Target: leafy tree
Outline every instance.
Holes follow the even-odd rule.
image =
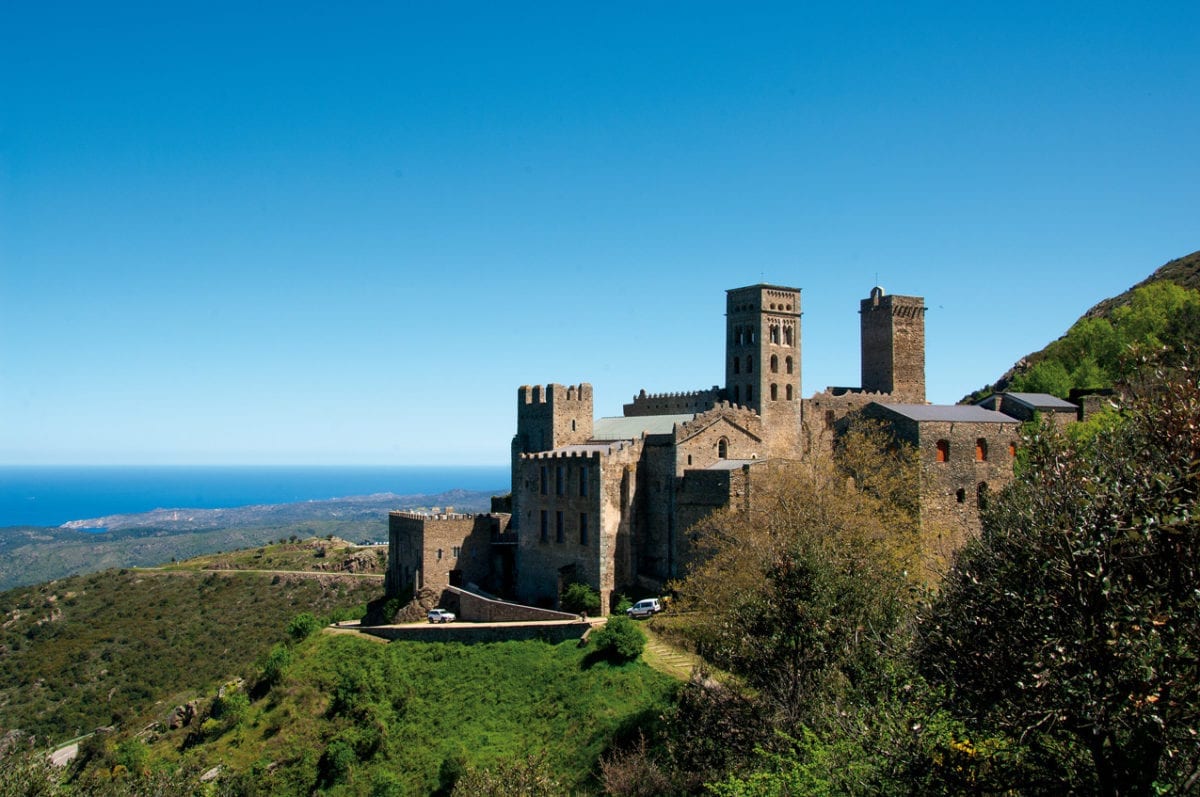
[[[949,707],[972,726],[997,729],[1013,739],[1031,740],[1050,751],[1050,775],[1061,779],[1058,791],[1078,790],[1110,795],[1191,789],[1200,778],[1200,670],[1200,524],[1200,391],[1193,373],[1185,371],[1132,400],[1107,432],[1070,441],[1048,429],[1025,441],[1030,453],[1026,474],[993,502],[984,516],[983,536],[968,547],[924,622],[916,658],[929,679],[950,691]],[[1081,753],[1090,761],[1091,771],[1077,771]]]
[[[561,604],[564,610],[573,613],[586,613],[594,615],[598,613],[600,608],[600,596],[598,592],[587,585],[579,582],[575,582],[565,586],[561,600]]]
[[[871,434],[842,449],[843,468],[828,457],[776,467],[757,474],[748,511],[735,507],[714,514],[694,531],[704,558],[676,588],[686,634],[707,660],[742,677],[785,728],[812,719],[819,705],[835,693],[865,688],[878,673],[881,651],[886,650],[910,603],[911,572],[919,571],[919,534],[912,506],[908,448],[888,447],[880,437]]]

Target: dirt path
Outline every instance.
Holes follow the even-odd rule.
[[[132,572],[142,572],[154,574],[187,575],[201,575],[213,573],[227,574],[241,573],[310,577],[317,578],[323,577],[373,579],[381,581],[385,578],[384,574],[369,573],[354,573],[339,571],[274,570],[230,568],[180,569],[162,567],[134,567],[128,569]]]

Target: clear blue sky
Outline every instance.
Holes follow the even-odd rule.
[[[1200,2],[1126,3],[332,3],[69,3],[50,1],[0,4],[0,463],[505,463],[519,384],[593,382],[598,415],[615,415],[634,393],[700,389],[722,382],[724,289],[765,281],[803,289],[803,393],[859,381],[857,303],[873,286],[926,297],[929,399],[952,403],[1058,335],[1094,302],[1125,289],[1166,261],[1200,248]]]

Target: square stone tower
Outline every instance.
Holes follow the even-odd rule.
[[[861,378],[863,391],[889,394],[898,402],[925,403],[925,344],[924,317],[926,309],[922,297],[888,295],[879,286],[872,288],[869,298],[860,301],[861,343]]]
[[[752,409],[761,416],[771,455],[785,457],[792,456],[799,438],[801,406],[801,297],[799,288],[760,284],[727,291],[727,322],[725,395],[732,403]]]

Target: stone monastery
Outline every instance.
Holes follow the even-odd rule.
[[[926,404],[924,306],[922,297],[890,295],[877,286],[861,304],[861,387],[831,387],[806,399],[801,398],[801,290],[762,283],[726,291],[725,385],[693,392],[635,396],[619,417],[594,417],[591,384],[520,386],[517,396],[517,430],[512,442],[512,495],[494,501],[492,513],[477,515],[390,513],[386,591],[390,597],[423,588],[472,585],[493,594],[544,607],[557,607],[563,586],[580,581],[599,591],[605,614],[617,593],[646,594],[685,572],[689,554],[687,529],[712,511],[744,499],[765,462],[803,459],[822,447],[828,449],[854,416],[878,419],[918,450],[921,521],[973,533],[979,528],[978,509],[989,491],[1011,481],[1019,424],[1037,413],[1063,423],[1077,418],[1077,406],[1045,394],[998,394],[975,406]]]

